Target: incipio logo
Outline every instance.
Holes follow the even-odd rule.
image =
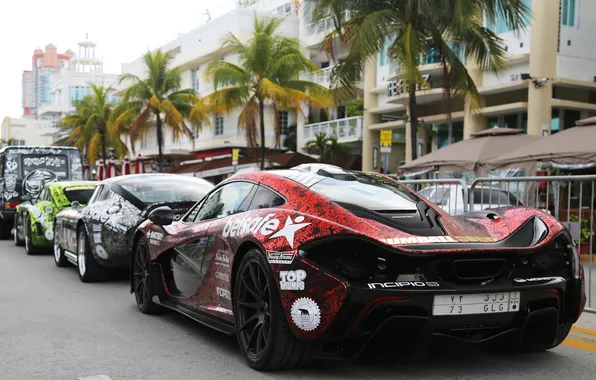
[[[395,282],[373,283],[369,283],[368,286],[370,289],[385,288],[391,288],[412,287],[440,287],[439,283],[435,282],[429,282],[415,281],[413,282],[409,281],[404,282]]]

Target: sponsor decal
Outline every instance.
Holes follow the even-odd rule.
[[[404,282],[413,281],[415,282],[426,281],[426,279],[424,275],[420,274],[402,274],[398,276],[396,281],[399,282]]]
[[[101,227],[103,226],[94,224],[92,227],[94,233],[95,232],[101,232]]]
[[[228,300],[231,300],[231,294],[229,290],[218,287],[216,289],[217,295]]]
[[[528,278],[525,279],[521,278],[516,278],[515,277],[514,282],[520,283],[533,282],[547,281],[558,280],[566,280],[562,277],[556,276],[550,276],[552,277],[548,277]]]
[[[232,310],[222,307],[219,303],[215,309],[215,311],[216,311],[230,315],[234,315],[233,314]]]
[[[441,285],[437,282],[413,281],[405,281],[399,282],[394,282],[372,283],[368,283],[368,287],[371,289],[384,288],[391,288],[412,287],[438,287]]]
[[[304,270],[292,270],[288,271],[279,271],[280,281],[280,290],[304,290],[305,286],[304,279],[308,276]]]
[[[270,213],[263,217],[251,217],[248,215],[243,218],[231,218],[224,227],[222,235],[224,238],[241,236],[248,233],[259,233],[264,236],[270,236],[269,239],[284,237],[287,241],[289,245],[293,248],[295,232],[307,226],[312,223],[304,223],[305,217],[300,215],[294,219],[287,217],[283,228],[276,232],[280,225],[280,220],[274,219],[275,213]]]
[[[388,244],[395,245],[427,244],[440,243],[474,242],[480,242],[487,243],[496,241],[496,239],[489,237],[463,236],[454,236],[456,237],[448,236],[411,236],[413,237],[397,238],[381,239]]]
[[[47,214],[51,214],[53,212],[53,208],[52,207],[48,205],[49,206],[44,207],[46,208],[44,209]]]
[[[149,239],[149,243],[153,245],[159,245],[160,242],[163,238],[164,234],[159,232],[153,231],[148,231],[147,235]]]
[[[228,282],[230,281],[230,277],[229,274],[219,272],[215,272],[215,277],[220,280]]]
[[[95,233],[93,234],[94,238],[94,242],[99,243],[101,243],[102,242],[101,233]]]
[[[179,214],[175,214],[173,218],[174,221],[179,221],[181,219],[181,215]]]
[[[103,259],[107,259],[108,257],[108,255],[105,249],[100,245],[96,245],[96,252],[99,257]]]
[[[54,239],[54,234],[53,230],[49,229],[45,231],[45,238],[50,241]]]
[[[319,326],[321,317],[319,308],[315,301],[309,298],[304,297],[296,300],[291,307],[291,314],[292,320],[297,327],[305,331],[313,331]]]
[[[269,263],[272,264],[292,264],[293,261],[295,256],[294,252],[270,252],[267,257]]]
[[[220,265],[225,267],[229,267],[229,256],[224,252],[226,251],[217,251],[215,257],[215,263],[216,265]]]

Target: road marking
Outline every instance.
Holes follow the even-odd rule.
[[[91,376],[79,377],[78,380],[113,380],[112,378],[106,375],[95,375]]]
[[[562,342],[562,344],[567,346],[576,348],[592,352],[596,352],[596,331],[579,327],[573,326],[570,333],[565,341]]]

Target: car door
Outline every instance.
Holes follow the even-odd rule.
[[[106,211],[106,205],[110,189],[109,184],[104,184],[99,186],[89,203],[81,212],[81,217],[86,227],[87,237],[91,247],[94,247],[102,242],[102,227],[108,218]]]
[[[203,200],[201,204],[190,212],[185,219],[189,221],[187,229],[193,231],[192,238],[175,247],[172,254],[171,261],[173,279],[176,287],[183,297],[181,302],[198,310],[207,312],[226,318],[231,318],[231,296],[230,279],[232,267],[232,252],[230,248],[221,237],[221,230],[220,226],[224,225],[228,217],[247,211],[251,199],[257,187],[253,183],[241,181],[234,181],[216,189]],[[182,230],[179,234],[186,233]]]

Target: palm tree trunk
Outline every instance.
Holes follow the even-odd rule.
[[[159,170],[161,172],[163,172],[163,139],[162,122],[161,120],[159,111],[155,111],[156,119],[157,141],[158,146],[158,150]]]
[[[413,162],[417,157],[417,133],[418,121],[416,113],[416,84],[410,85],[409,96],[409,102],[408,107],[409,107],[411,127],[410,129],[411,151],[411,158]]]
[[[104,161],[105,163],[107,159],[106,149],[105,132],[100,131],[101,142],[102,148],[102,157]]]
[[[260,124],[261,146],[261,170],[264,170],[265,168],[266,146],[265,145],[265,134],[264,111],[264,101],[261,99],[259,99],[259,114]]]

